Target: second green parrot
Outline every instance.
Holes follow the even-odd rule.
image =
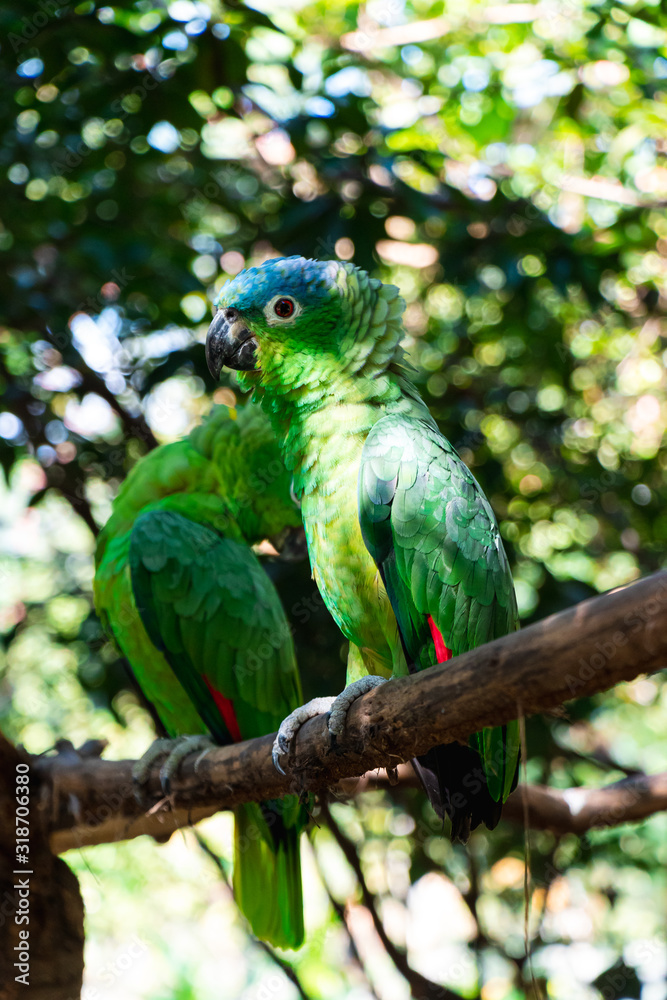
[[[267,420],[257,407],[241,407],[233,420],[226,406],[220,406],[184,440],[159,447],[137,463],[121,487],[110,518],[100,535],[96,555],[95,600],[101,619],[132,668],[138,682],[170,737],[201,733],[199,745],[205,747],[207,735],[221,745],[274,732],[283,717],[301,703],[301,693],[290,629],[275,588],[249,545],[301,524],[299,512],[291,499],[289,479]],[[281,800],[241,805],[235,809],[234,896],[257,936],[283,948],[299,948],[304,937],[299,835],[307,822],[307,812],[294,795]],[[198,742],[185,740],[184,751]]]

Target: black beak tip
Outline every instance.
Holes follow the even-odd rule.
[[[225,357],[224,342],[224,331],[227,325],[225,316],[223,311],[219,311],[215,316],[210,325],[207,334],[205,346],[205,352],[206,360],[209,371],[215,380],[219,380]]]
[[[250,330],[241,321],[237,310],[229,308],[219,310],[211,323],[207,334],[205,351],[208,368],[214,378],[219,380],[222,367],[226,366],[238,371],[251,371],[257,367],[257,340]]]

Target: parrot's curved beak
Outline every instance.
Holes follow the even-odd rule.
[[[219,379],[223,365],[239,371],[249,371],[256,368],[256,360],[257,340],[247,327],[238,310],[231,308],[221,308],[216,314],[208,330],[205,349],[208,368],[215,379]]]

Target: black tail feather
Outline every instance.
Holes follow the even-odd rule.
[[[478,753],[472,748],[456,743],[437,746],[411,762],[436,813],[444,820],[445,815],[450,817],[452,841],[466,842],[472,830],[482,822],[492,830],[500,820],[502,804],[494,800],[489,793],[483,766]]]

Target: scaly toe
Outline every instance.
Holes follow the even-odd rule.
[[[329,697],[314,698],[304,705],[294,710],[281,723],[272,748],[272,758],[274,766],[281,775],[286,775],[282,765],[282,759],[286,759],[290,752],[295,735],[303,724],[310,719],[322,714],[329,709],[334,699]]]
[[[386,683],[386,679],[376,675],[367,675],[347,686],[344,690],[335,700],[331,708],[328,723],[331,747],[335,748],[339,739],[343,734],[345,729],[347,715],[352,703],[374,688]]]
[[[145,789],[154,764],[163,757],[168,756],[174,745],[175,740],[164,738],[157,738],[134,765],[132,771],[133,793],[137,802],[144,807],[147,803]]]
[[[175,740],[172,748],[161,768],[159,774],[162,790],[167,797],[171,794],[172,780],[178,771],[184,759],[194,752],[201,751],[197,764],[205,753],[217,746],[210,736],[202,734],[184,735]]]

